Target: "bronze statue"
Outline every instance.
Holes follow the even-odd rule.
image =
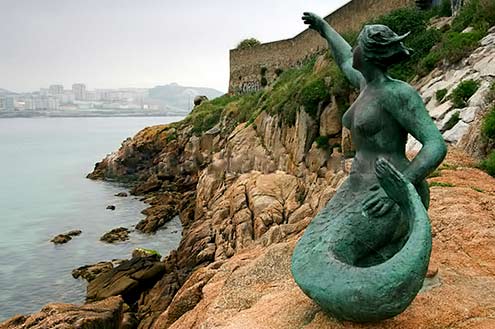
[[[376,321],[392,317],[402,312],[412,301],[421,288],[428,266],[431,249],[431,231],[427,210],[429,203],[429,188],[424,178],[439,165],[446,155],[446,146],[441,134],[426,111],[423,101],[414,88],[402,81],[396,80],[387,75],[387,67],[410,57],[410,50],[401,42],[408,34],[400,36],[384,25],[366,25],[360,33],[357,46],[353,49],[326,21],[312,13],[304,13],[303,21],[327,40],[335,61],[352,85],[360,89],[360,95],[343,116],[343,123],[351,132],[356,151],[350,175],[326,206],[315,217],[296,246],[292,260],[292,273],[300,288],[328,313],[336,318],[359,322]],[[406,158],[405,149],[408,133],[423,144],[422,149],[411,162]]]

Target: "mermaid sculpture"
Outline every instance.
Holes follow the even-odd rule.
[[[429,201],[429,190],[424,178],[441,163],[446,154],[446,146],[442,136],[428,114],[418,93],[407,83],[390,78],[387,74],[387,67],[409,57],[411,51],[401,42],[408,34],[400,36],[384,25],[366,25],[358,37],[358,44],[354,49],[323,19],[311,13],[305,13],[303,17],[304,22],[326,39],[336,62],[353,86],[360,89],[360,95],[343,116],[343,125],[350,129],[356,153],[350,174],[335,195],[310,223],[295,249],[292,258],[292,272],[297,285],[327,313],[339,319],[360,322],[377,321],[392,317],[404,311],[421,289],[428,266],[431,250],[431,229],[427,212]],[[422,149],[411,162],[405,157],[405,149],[408,132],[423,144]]]

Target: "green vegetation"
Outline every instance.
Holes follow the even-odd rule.
[[[174,132],[169,134],[168,136],[167,134],[166,140],[168,144],[170,142],[177,139],[177,137],[178,137],[176,132],[174,130]]]
[[[438,17],[439,16],[444,17],[448,17],[452,16],[451,1],[452,0],[442,0],[441,4],[440,5],[437,10]]]
[[[462,32],[466,28],[472,26],[476,31],[486,32],[487,29],[495,24],[495,2],[492,0],[471,0],[469,1],[465,1],[465,4],[460,13],[455,18],[452,24],[452,30],[458,32]]]
[[[486,138],[495,140],[495,105],[486,115],[484,118],[482,126],[482,135]]]
[[[472,0],[467,2],[460,12],[455,18],[450,29],[443,31],[440,42],[425,56],[421,59],[418,68],[419,75],[425,75],[440,63],[447,63],[452,64],[456,63],[466,56],[479,45],[479,40],[487,33],[487,29],[495,24],[495,2],[492,0]],[[472,27],[474,31],[463,33],[461,32],[468,27]],[[444,14],[443,3],[438,13],[443,16]]]
[[[455,187],[455,185],[450,183],[440,182],[430,182],[429,185],[431,187],[437,186],[440,187]]]
[[[473,80],[465,80],[460,83],[452,92],[450,96],[453,103],[454,108],[463,108],[467,106],[467,102],[472,95],[477,91],[479,87],[479,83]]]
[[[431,178],[440,177],[441,175],[441,170],[437,169],[435,170],[427,176],[427,178]]]
[[[237,45],[236,49],[247,49],[260,45],[261,43],[260,41],[254,38],[248,38],[243,40]]]
[[[149,255],[155,255],[159,258],[161,258],[161,254],[155,250],[151,249],[143,248],[137,248],[134,250],[141,252],[142,252]]]
[[[491,103],[495,101],[495,80],[491,85],[489,90],[486,96],[486,101],[489,103]]]
[[[484,170],[490,175],[495,177],[495,150],[492,150],[488,157],[480,163],[480,167]]]
[[[315,141],[317,145],[318,148],[323,149],[330,149],[329,138],[328,136],[318,136]]]
[[[441,89],[437,91],[435,97],[436,95],[436,100],[437,102],[441,102],[444,101],[445,97],[446,96],[448,91],[446,90],[448,89]]]
[[[493,149],[493,145],[495,144],[495,105],[486,115],[483,120],[481,132],[483,137],[486,141],[488,146],[492,148],[487,151],[489,152],[487,158],[480,163],[480,168],[486,171],[490,175],[495,177],[495,149]]]
[[[395,32],[400,35],[410,32],[412,33],[404,40],[405,45],[413,50],[411,58],[390,68],[389,72],[392,77],[406,81],[412,80],[417,74],[418,66],[422,59],[426,57],[430,51],[441,39],[441,32],[435,29],[429,29],[427,26],[429,19],[434,15],[434,11],[420,11],[413,8],[404,8],[392,12],[377,19],[372,23],[379,24],[383,24],[388,26]]]
[[[458,168],[458,166],[457,165],[453,165],[448,163],[443,163],[440,167],[439,169],[442,170],[457,170]]]
[[[457,111],[453,113],[445,125],[443,129],[445,131],[447,131],[453,128],[460,120],[460,113]]]
[[[482,193],[486,192],[484,190],[476,187],[471,187],[472,189],[478,192]]]

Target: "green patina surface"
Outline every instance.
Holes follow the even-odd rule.
[[[386,72],[388,67],[409,57],[409,50],[401,42],[406,36],[399,36],[384,25],[370,25],[365,27],[358,38],[358,44],[354,49],[322,19],[311,13],[305,13],[303,20],[327,40],[335,61],[352,85],[360,89],[360,95],[343,116],[343,124],[351,130],[356,153],[350,175],[334,196],[313,220],[296,246],[292,260],[292,272],[295,280],[302,290],[332,316],[340,319],[361,322],[377,321],[392,317],[402,312],[412,301],[421,288],[428,266],[431,249],[431,231],[427,210],[429,202],[429,191],[425,179],[445,158],[446,146],[440,133],[428,114],[420,97],[414,89],[406,83],[389,77]],[[424,145],[413,161],[409,161],[404,154],[408,134],[412,135]]]

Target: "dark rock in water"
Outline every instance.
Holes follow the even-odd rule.
[[[49,240],[55,244],[64,244],[71,240],[73,238],[72,237],[80,235],[83,232],[80,230],[72,230],[66,233],[60,234]]]
[[[132,258],[140,257],[149,258],[154,258],[158,261],[160,260],[161,256],[157,251],[149,249],[143,248],[137,248],[133,250],[132,254]]]
[[[112,211],[116,209],[117,208],[113,205],[109,205],[105,208],[108,210],[112,210]]]
[[[83,232],[80,230],[72,230],[66,233],[66,234],[72,237],[77,236],[78,236]]]
[[[56,236],[51,240],[49,240],[55,244],[64,244],[71,240],[72,239],[71,236],[64,234],[60,234]]]
[[[119,227],[119,228],[112,229],[112,230],[104,234],[100,239],[100,241],[103,241],[108,243],[112,243],[116,241],[125,241],[129,239],[129,231],[128,229],[123,227]]]
[[[123,316],[123,299],[119,296],[115,296],[95,303],[87,304],[81,306],[70,304],[53,303],[45,306],[41,311],[30,316],[16,316],[0,324],[0,328],[5,329],[21,329],[28,328],[32,329],[63,328],[121,328],[121,320]]]
[[[124,192],[118,192],[120,193],[115,194],[115,196],[120,197],[128,197],[128,193]]]
[[[119,266],[98,276],[88,284],[87,291],[87,301],[101,300],[113,296],[121,295],[126,303],[133,305],[137,300],[142,291],[154,285],[161,277],[165,270],[165,264],[158,261],[153,257],[141,258],[143,257],[137,257],[124,262]]]
[[[142,211],[143,214],[147,215],[147,217],[139,222],[136,226],[136,229],[144,233],[153,233],[163,226],[168,222],[174,218],[178,213],[177,207],[173,204],[167,204],[161,205],[153,206]]]
[[[84,279],[89,282],[90,282],[95,279],[98,275],[102,274],[102,273],[110,271],[114,267],[112,262],[100,262],[95,264],[83,266],[73,270],[72,272],[72,276],[76,279],[80,277]]]

